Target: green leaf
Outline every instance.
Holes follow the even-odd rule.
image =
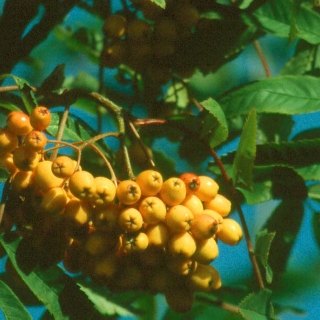
[[[79,121],[76,121],[70,117],[69,116],[63,133],[62,140],[73,141],[83,141],[91,138],[91,137],[87,129],[85,129],[81,124],[80,126]],[[50,126],[46,129],[51,136],[55,137],[59,129],[60,117],[58,113],[52,113],[52,116]]]
[[[27,81],[21,78],[14,76],[13,77],[17,85],[19,86],[20,90],[20,94],[24,104],[25,108],[25,109],[29,114],[38,104],[35,95],[31,87],[27,82]]]
[[[228,135],[228,127],[226,119],[224,114],[219,104],[213,99],[210,98],[200,103],[207,112],[205,114],[203,120],[203,126],[201,130],[200,137],[203,137],[209,134],[209,143],[211,148],[214,148],[219,145],[227,139]]]
[[[263,289],[256,293],[252,293],[245,297],[239,305],[239,310],[242,316],[247,320],[265,320],[274,319],[273,310],[272,305],[270,300],[272,293],[269,289]]]
[[[266,229],[270,232],[275,232],[275,235],[271,244],[270,249],[268,262],[274,272],[278,275],[280,273],[285,271],[288,259],[290,256],[291,250],[294,244],[302,223],[302,221],[304,214],[304,210],[303,201],[300,199],[296,199],[293,197],[284,200],[277,206],[268,220],[262,229]]]
[[[227,118],[248,113],[254,107],[258,113],[275,113],[292,115],[320,111],[320,92],[318,89],[320,85],[320,79],[315,77],[299,75],[300,76],[278,76],[257,81],[235,90],[218,100]]]
[[[31,316],[23,304],[11,289],[2,281],[0,281],[0,308],[2,311],[6,320],[13,320],[15,319],[20,320],[32,320]]]
[[[293,57],[288,60],[282,69],[280,73],[280,75],[300,75],[304,74],[312,69],[312,65],[315,58],[315,54],[320,50],[316,50],[316,47],[312,47],[308,46],[305,50],[297,52],[296,53]]]
[[[184,108],[188,106],[189,100],[188,92],[186,86],[185,86],[181,83],[174,83],[167,89],[167,93],[164,99],[166,103],[175,103],[175,105],[179,108]]]
[[[95,319],[96,311],[83,292],[79,288],[71,278],[67,276],[61,268],[57,266],[50,267],[43,271],[37,268],[37,254],[28,239],[16,239],[11,242],[5,242],[3,235],[1,235],[0,240],[10,259],[14,267],[22,279],[28,286],[35,295],[44,305],[56,320],[61,320],[73,318],[80,320]]]
[[[308,7],[303,5],[297,10],[292,11],[294,8],[291,0],[273,0],[268,2],[253,13],[253,15],[259,23],[263,31],[281,37],[289,37],[291,31],[291,36],[297,36],[312,44],[316,44],[320,42],[320,15],[315,11]]]
[[[166,5],[166,1],[164,0],[150,0],[155,3],[162,8],[165,9]]]
[[[255,252],[255,254],[265,269],[266,273],[266,279],[268,283],[272,283],[273,274],[272,270],[268,263],[268,259],[270,247],[272,242],[275,235],[275,232],[270,232],[270,233],[265,229],[261,231],[256,235]]]
[[[254,161],[256,154],[257,123],[256,110],[252,109],[248,116],[246,121],[241,135],[239,144],[236,152],[235,157],[233,164],[233,183],[235,187],[241,187],[249,190],[252,189],[253,175]]]
[[[314,184],[308,187],[308,197],[319,202],[320,202],[320,184],[318,183],[319,184]]]
[[[104,287],[95,287],[86,283],[82,282],[77,282],[80,288],[86,295],[100,314],[105,315],[112,316],[116,315],[121,316],[133,316],[135,315],[126,304],[121,305],[118,301],[117,296],[111,293]]]

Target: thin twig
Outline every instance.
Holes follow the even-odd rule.
[[[255,40],[253,41],[254,47],[259,57],[263,67],[266,77],[271,77],[271,74],[268,63],[258,40]]]
[[[236,306],[227,302],[222,301],[217,299],[218,300],[208,298],[208,296],[207,295],[203,295],[200,293],[198,293],[197,296],[197,300],[203,301],[204,302],[208,302],[212,305],[213,305],[222,309],[233,313],[240,314],[240,312],[239,307]]]
[[[69,112],[70,106],[66,106],[62,116],[61,121],[60,121],[58,130],[56,138],[57,141],[61,141],[62,139],[63,134],[64,130],[69,114]],[[54,150],[50,157],[50,160],[53,161],[56,157],[58,153],[58,149]]]
[[[154,168],[156,167],[154,162],[152,158],[150,156],[146,147],[142,141],[142,140],[139,134],[134,125],[131,121],[128,121],[128,123],[129,127],[137,140],[139,144],[139,145],[143,152],[151,167]]]
[[[104,161],[109,170],[111,177],[111,179],[114,183],[117,188],[117,178],[112,166],[108,159],[105,156],[98,147],[93,144],[90,144],[89,147],[91,148],[99,154],[99,155]]]

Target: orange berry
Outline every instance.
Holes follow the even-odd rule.
[[[64,216],[68,222],[69,222],[73,225],[78,226],[82,226],[86,224],[89,220],[91,216],[91,209],[86,202],[84,202],[81,200],[75,198],[73,199],[72,199],[67,203],[65,207]]]
[[[159,246],[159,247],[163,246],[163,247],[168,243],[170,236],[170,232],[166,224],[164,223],[157,223],[159,224],[148,225],[145,231],[146,235],[148,236],[149,242],[150,245]]]
[[[137,234],[128,234],[128,233],[123,236],[122,243],[122,250],[127,253],[129,252],[136,251],[140,251],[145,250],[148,246],[149,242],[148,237],[144,232],[140,232]]]
[[[23,171],[27,171],[34,170],[37,166],[39,162],[39,154],[35,151],[31,149],[24,145],[21,145],[13,151],[13,161],[15,165],[19,170]]]
[[[52,162],[52,166],[51,168],[52,172],[56,177],[63,178],[67,178],[72,176],[72,175],[75,171],[76,163],[73,159],[68,156],[67,156],[61,155],[63,156],[59,156]]]
[[[196,174],[187,172],[182,174],[181,174],[179,178],[184,181],[184,182],[186,186],[187,194],[190,193],[194,193],[200,186],[200,179]]]
[[[142,216],[145,223],[150,224],[156,224],[162,221],[165,221],[167,211],[166,206],[163,202],[162,200],[157,197],[152,196],[150,197],[144,198],[141,202],[139,206],[139,210]]]
[[[217,270],[211,265],[204,265],[198,262],[196,270],[190,275],[189,280],[189,284],[191,288],[192,289],[198,291],[211,291],[219,289],[221,286],[221,279],[219,274]]]
[[[135,232],[141,229],[143,225],[143,219],[141,214],[138,210],[134,208],[129,207],[122,210],[119,215],[118,221],[120,226],[124,231],[131,232]]]
[[[66,193],[64,189],[60,187],[56,187],[49,190],[45,193],[40,204],[40,209],[49,214],[57,214],[61,212],[65,207],[68,201],[68,198]]]
[[[46,160],[38,163],[38,164],[34,171],[34,175],[35,183],[41,191],[45,192],[52,188],[57,187],[61,187],[63,183],[63,179],[57,177],[52,173],[51,169],[52,165],[52,161]]]
[[[181,257],[186,258],[191,258],[194,253],[195,253],[196,249],[196,242],[192,236],[187,232],[182,232],[184,233],[176,233],[171,236],[168,243],[168,249],[169,251],[172,255]]]
[[[186,207],[182,205],[178,205],[171,207],[168,211],[166,215],[166,223],[169,228],[171,232],[176,233],[182,232],[189,231],[193,222],[194,218],[194,216],[190,210]]]
[[[95,181],[96,189],[92,199],[93,204],[97,206],[104,206],[110,204],[115,199],[116,193],[116,187],[114,183],[109,179],[105,177],[101,176],[97,176],[99,177],[95,177]]]
[[[8,152],[2,152],[4,153],[0,153],[0,167],[4,168],[10,172],[12,174],[16,172],[18,170],[13,161],[13,157],[12,153]]]
[[[215,220],[216,218],[217,224],[217,228],[216,232],[218,232],[222,227],[223,220],[224,220],[222,216],[217,212],[213,210],[209,209],[204,209],[202,212],[202,214],[206,214],[212,216]]]
[[[17,135],[10,130],[6,127],[0,129],[0,153],[7,152],[11,152],[18,147],[19,142],[18,139]]]
[[[158,194],[162,187],[163,181],[162,175],[158,172],[154,170],[145,170],[138,174],[135,181],[139,185],[141,190],[141,194],[144,196],[154,196]]]
[[[116,194],[118,200],[122,203],[126,205],[131,205],[135,203],[140,199],[141,195],[141,190],[139,186],[135,181],[129,180],[124,180],[119,183],[117,187]]]
[[[217,212],[223,217],[225,217],[230,213],[231,209],[231,203],[227,198],[220,194],[217,194],[212,200],[208,202],[204,202],[204,208],[213,210]]]
[[[210,215],[202,213],[194,216],[194,219],[190,229],[191,232],[193,237],[198,240],[205,240],[210,238],[217,232],[218,226],[218,222],[215,218]]]
[[[181,205],[183,205],[187,207],[194,215],[202,213],[203,209],[204,210],[202,201],[196,196],[194,194],[190,194],[186,196],[186,198],[182,201]]]
[[[76,197],[80,199],[87,200],[92,198],[96,191],[96,187],[95,180],[93,176],[90,172],[86,171],[77,171],[72,174],[72,175],[69,180],[69,188],[72,194]]]
[[[21,111],[11,111],[7,117],[7,121],[6,124],[10,131],[16,135],[25,135],[31,131],[33,129],[30,123],[30,119],[28,115]]]
[[[31,186],[33,186],[34,182],[34,173],[31,171],[19,171],[15,173],[11,182],[12,189],[16,191],[16,192],[20,192],[25,189]]]
[[[43,106],[38,106],[31,111],[30,118],[30,122],[32,126],[35,130],[42,131],[46,129],[50,124],[51,120],[51,113],[49,109]]]
[[[186,195],[186,188],[185,184],[181,179],[174,177],[167,179],[163,184],[159,194],[160,197],[166,205],[170,206],[174,206],[179,204],[185,199]]]
[[[25,138],[24,143],[28,148],[38,152],[44,149],[47,143],[47,139],[45,134],[41,131],[39,131],[33,130],[27,134]]]
[[[205,240],[197,241],[197,248],[192,258],[193,259],[200,263],[204,264],[208,264],[218,257],[219,253],[218,245],[217,244],[214,238],[210,238]]]
[[[221,229],[217,232],[217,235],[218,239],[225,243],[229,245],[236,245],[240,242],[243,237],[243,234],[242,229],[238,222],[234,220],[229,218],[228,218],[223,219],[223,220]]]
[[[200,182],[200,184],[199,188],[194,191],[194,194],[202,201],[210,201],[215,197],[218,192],[219,188],[219,185],[211,178],[207,176],[199,176]]]

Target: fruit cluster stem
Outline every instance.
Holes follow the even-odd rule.
[[[232,181],[227,172],[220,158],[217,154],[213,148],[211,148],[211,154],[219,168],[223,177],[228,184],[230,188],[231,192],[231,196],[238,212],[239,216],[243,229],[246,241],[248,252],[256,279],[258,283],[260,289],[264,289],[264,283],[258,263],[255,254],[251,238],[247,224],[244,215],[243,211],[236,198],[237,191],[233,185]]]

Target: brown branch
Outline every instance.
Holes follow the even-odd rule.
[[[252,242],[247,224],[244,215],[243,211],[236,198],[237,191],[236,190],[232,183],[232,181],[227,172],[221,160],[213,148],[211,150],[211,154],[219,168],[223,177],[230,187],[231,193],[232,198],[238,212],[239,216],[242,226],[246,241],[248,252],[253,268],[254,273],[258,283],[260,289],[264,289],[264,283],[258,263],[255,254]]]
[[[271,77],[271,74],[268,63],[261,47],[257,39],[253,41],[254,47],[258,55],[264,70],[266,77]]]

